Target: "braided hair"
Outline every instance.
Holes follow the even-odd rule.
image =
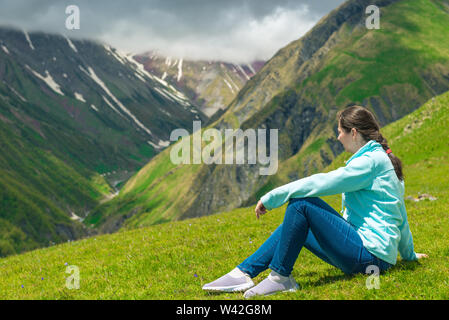
[[[389,150],[387,154],[392,163],[396,174],[399,180],[404,180],[402,169],[402,161],[392,153],[388,145],[387,141],[380,132],[380,126],[374,114],[364,107],[357,105],[351,105],[338,112],[337,117],[341,128],[348,133],[354,128],[359,132],[365,141],[375,140],[376,142],[380,143],[385,151]]]

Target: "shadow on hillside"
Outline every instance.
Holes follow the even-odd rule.
[[[317,287],[325,285],[344,280],[348,280],[352,279],[355,275],[349,275],[341,273],[342,274],[326,275],[315,280],[310,280],[310,278],[316,275],[317,274],[313,272],[309,272],[309,273],[303,275],[303,279],[309,278],[309,281],[307,281],[307,285],[313,287]]]
[[[390,268],[387,272],[394,272],[408,270],[413,271],[417,269],[422,264],[418,261],[408,261],[400,260],[394,266]]]
[[[350,275],[342,272],[338,274],[326,275],[315,280],[308,281],[308,285],[312,287],[317,287],[336,282],[341,281],[350,280],[360,274],[356,274]],[[407,270],[408,271],[415,271],[422,264],[418,261],[404,261],[400,260],[396,264],[386,271],[382,272],[381,271],[381,275],[386,275],[384,274],[399,272]],[[305,279],[307,278],[309,279],[315,277],[318,272],[308,272],[301,275],[301,278]],[[336,269],[329,269],[329,271],[334,270]]]

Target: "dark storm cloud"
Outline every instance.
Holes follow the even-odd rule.
[[[96,39],[104,41],[124,51],[139,52],[157,48],[162,54],[202,59],[221,59],[238,62],[243,62],[255,59],[267,59],[281,47],[298,38],[311,28],[320,18],[341,4],[345,0],[281,0],[277,1],[261,0],[149,0],[108,1],[104,0],[88,1],[24,0],[0,0],[0,25],[10,25],[32,31],[36,30],[55,33],[62,33],[71,37]],[[65,7],[73,4],[79,6],[81,22],[79,30],[66,30],[65,25],[66,16]]]

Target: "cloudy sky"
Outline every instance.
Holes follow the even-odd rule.
[[[74,38],[85,38],[103,41],[125,52],[139,53],[150,50],[157,50],[164,55],[194,59],[221,60],[239,63],[247,62],[257,59],[268,59],[281,48],[304,34],[321,18],[346,0],[158,0],[97,0],[93,1],[35,0],[0,0],[0,26],[8,25],[24,29],[30,32],[37,30],[54,33],[61,33]],[[66,29],[66,21],[69,16],[65,11],[68,5],[77,5],[80,12],[80,30],[70,30]]]

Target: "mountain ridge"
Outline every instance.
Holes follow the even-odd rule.
[[[106,44],[92,41],[70,39],[63,36],[38,32],[29,33],[9,27],[0,27],[0,130],[2,150],[0,157],[0,186],[0,221],[12,231],[0,237],[0,256],[63,241],[73,240],[97,232],[82,221],[95,207],[106,199],[113,197],[121,183],[150,159],[168,145],[170,130],[184,126],[197,118],[206,122],[208,118],[181,93],[164,81],[147,72],[137,61]]]
[[[244,84],[261,69],[265,61],[255,61],[251,63],[243,64],[236,64],[223,61],[189,60],[181,58],[176,58],[166,57],[160,54],[156,51],[150,51],[145,53],[134,56],[136,60],[143,64],[148,71],[171,83],[179,90],[183,92],[207,115],[211,117],[218,111],[223,111],[229,104]]]
[[[437,5],[443,1],[367,1],[348,1],[326,16],[302,38],[279,50],[245,86],[220,118],[208,126],[223,131],[228,128],[252,128],[279,129],[279,158],[281,162],[277,174],[270,176],[258,176],[258,165],[201,165],[195,168],[194,182],[189,190],[179,193],[174,202],[163,196],[166,189],[184,181],[183,172],[192,179],[186,168],[176,168],[176,173],[154,184],[145,180],[154,181],[151,177],[165,176],[177,166],[167,165],[164,170],[157,162],[168,162],[170,147],[143,168],[139,174],[131,178],[120,196],[106,208],[100,221],[115,220],[126,212],[128,218],[123,223],[125,227],[135,227],[163,221],[201,216],[255,203],[263,194],[276,186],[321,170],[343,151],[336,138],[337,126],[335,117],[338,110],[351,102],[364,105],[374,112],[383,125],[411,112],[430,97],[449,88],[449,83],[446,77],[449,73],[449,43],[442,33],[449,25],[449,15]],[[373,4],[380,7],[382,26],[380,30],[367,30],[365,26],[365,6]],[[423,22],[423,17],[416,14],[418,8],[423,16],[433,16]],[[305,46],[304,41],[313,42],[316,37],[315,45]],[[132,203],[136,204],[133,210],[127,210]],[[417,28],[419,22],[423,27]]]

